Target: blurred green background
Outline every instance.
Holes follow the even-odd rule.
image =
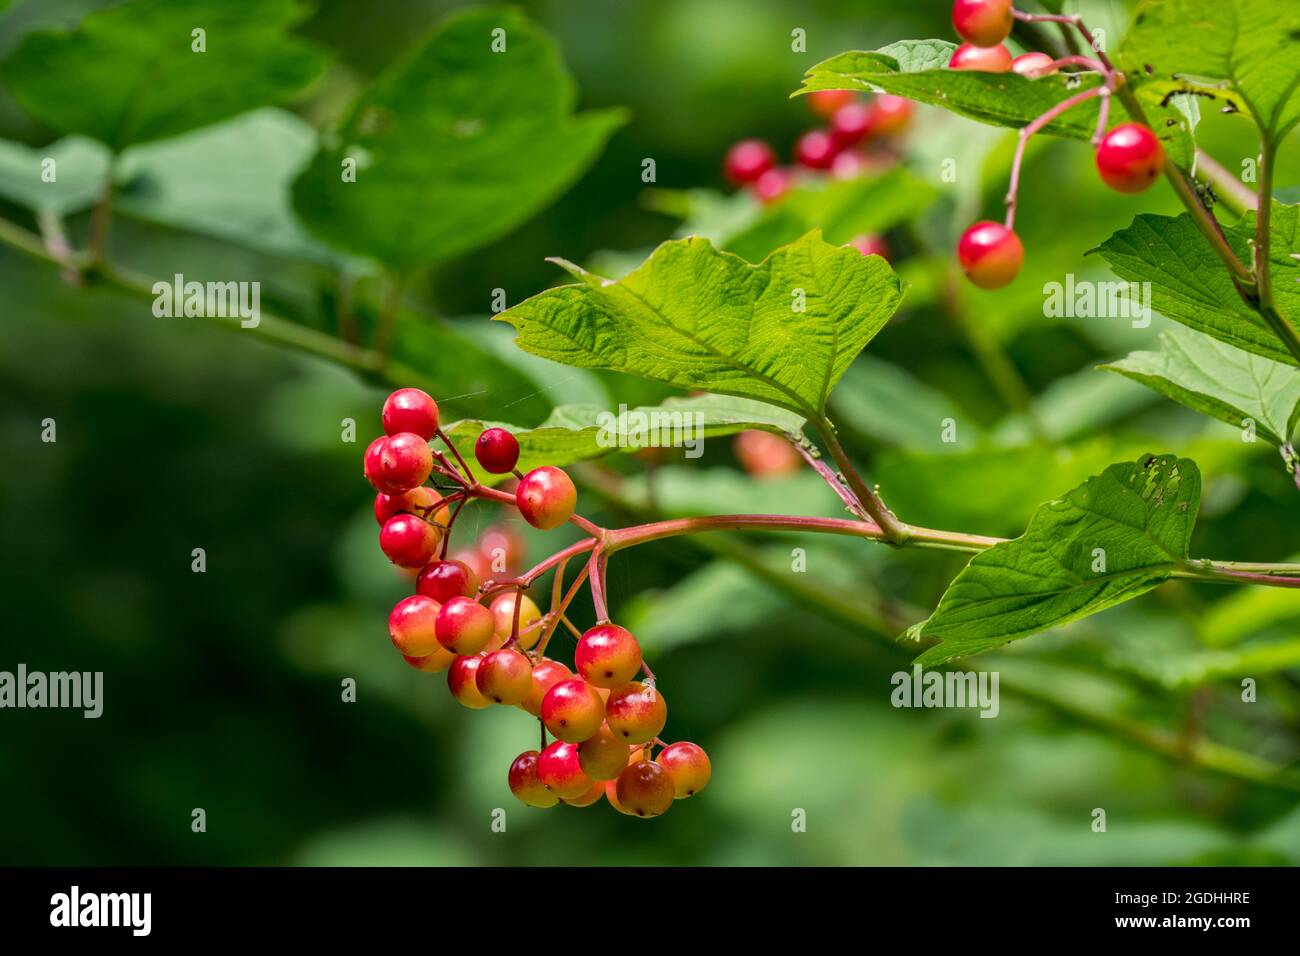
[[[392,651],[385,628],[388,609],[409,587],[380,554],[359,455],[378,425],[384,389],[344,370],[197,321],[154,319],[145,300],[65,283],[55,270],[0,248],[0,427],[7,466],[0,473],[4,608],[0,669],[104,671],[104,717],[91,721],[72,711],[0,711],[0,864],[1151,864],[1300,862],[1300,812],[1296,793],[1189,770],[1097,730],[1099,721],[1141,721],[1195,741],[1201,734],[1284,765],[1300,754],[1299,603],[1293,594],[1171,585],[1130,605],[1021,643],[996,658],[1002,670],[1067,707],[1003,696],[1001,716],[891,709],[889,676],[909,659],[855,614],[931,607],[961,563],[941,555],[817,541],[665,542],[616,557],[609,572],[614,615],[638,632],[671,706],[666,739],[696,740],[714,759],[710,789],[651,823],[609,809],[532,811],[515,804],[505,784],[510,759],[536,742],[536,724],[520,711],[466,712],[446,693],[443,676],[413,672]],[[1208,489],[1193,553],[1245,560],[1285,560],[1300,549],[1298,494],[1275,454],[1092,365],[1150,344],[1158,327],[1042,317],[1042,282],[1105,269],[1083,253],[1143,211],[1177,211],[1163,184],[1137,199],[1104,191],[1083,145],[1050,141],[1030,153],[1019,220],[1030,262],[1012,290],[966,297],[967,331],[921,289],[869,351],[909,376],[881,395],[866,361],[835,396],[852,451],[906,519],[983,533],[1018,534],[1033,507],[1109,464],[1151,449],[1195,456]],[[481,336],[493,288],[515,303],[558,279],[546,255],[609,265],[637,261],[681,223],[652,209],[640,163],[655,158],[659,189],[722,189],[720,157],[737,137],[762,135],[785,151],[813,121],[803,101],[787,99],[806,67],[836,52],[950,33],[946,3],[743,0],[556,1],[521,5],[560,45],[586,108],[626,105],[632,116],[577,187],[506,237],[420,277],[410,290],[411,322],[447,323]],[[969,220],[998,210],[1014,135],[922,110],[906,161],[939,192],[937,202],[889,238],[915,266],[924,246],[946,251]],[[264,305],[308,321],[330,314],[337,287],[316,267],[125,216],[113,224],[113,255],[141,271],[261,279]],[[292,109],[325,129],[358,90],[457,3],[325,0],[299,32],[334,50],[336,63]],[[656,507],[667,514],[760,510],[837,514],[822,485],[806,473],[756,482],[740,471],[729,441],[714,441],[702,461],[662,460],[654,475]],[[526,376],[468,400],[440,394],[447,418],[479,413],[529,426],[558,401],[655,402],[669,391],[646,382],[529,364]],[[978,361],[981,350],[1006,356],[1027,384],[1053,441],[1032,444]],[[35,27],[76,22],[94,3],[46,0],[13,6],[0,21],[0,55]],[[1204,114],[1200,141],[1231,170],[1254,152],[1244,118]],[[848,602],[838,615],[783,590],[793,544],[809,548],[809,577]],[[0,94],[0,137],[42,147],[59,135],[36,124]],[[923,439],[945,410],[971,430],[950,454]],[[646,463],[630,457],[597,466],[637,497]],[[583,510],[602,523],[632,520],[584,483]],[[1126,5],[1101,3],[1084,9],[1118,37]],[[960,184],[940,183],[938,160],[956,149],[964,164]],[[1300,156],[1291,137],[1278,185],[1300,184]],[[528,532],[528,557],[540,560],[557,540]],[[466,531],[501,519],[484,506],[466,513]],[[1259,702],[1240,702],[1241,677],[1258,677]],[[807,30],[807,53],[789,52],[792,28]],[[40,442],[42,419],[57,420],[58,442]],[[340,441],[341,421],[359,422],[357,444]],[[493,808],[508,808],[507,832],[490,830]],[[357,680],[357,702],[341,702],[341,680]],[[192,809],[207,811],[207,833],[191,832]],[[206,549],[207,573],[190,572],[195,547]],[[79,213],[65,227],[78,243],[88,227]],[[1106,809],[1107,833],[1091,831],[1093,808]],[[31,226],[27,211],[4,203],[4,216]],[[807,832],[791,832],[793,810],[806,810]]]

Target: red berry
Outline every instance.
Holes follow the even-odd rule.
[[[559,798],[567,800],[580,798],[592,788],[593,781],[583,772],[579,760],[578,745],[558,740],[553,742],[540,752],[537,764],[537,773],[544,786]]]
[[[529,696],[519,705],[526,711],[534,716],[540,716],[543,699],[552,686],[562,681],[572,679],[573,673],[562,663],[544,658],[533,665],[532,672],[532,680]]]
[[[404,489],[396,487],[386,479],[383,472],[382,457],[388,440],[385,435],[375,439],[369,444],[363,457],[363,473],[366,478],[380,493],[389,494],[401,494]]]
[[[616,792],[619,802],[626,812],[639,817],[652,817],[660,815],[670,807],[674,799],[675,791],[672,781],[664,768],[653,761],[642,760],[628,766],[617,779]]]
[[[807,99],[809,108],[814,114],[828,119],[840,108],[856,99],[856,93],[851,90],[819,90],[808,94]]]
[[[519,602],[518,645],[526,651],[536,645],[541,635],[541,627],[526,630],[541,619],[541,612],[533,600],[525,594]],[[497,638],[508,640],[512,632],[516,596],[516,592],[511,591],[500,594],[492,600],[490,608],[494,621],[494,633]]]
[[[380,546],[385,555],[395,564],[402,567],[414,569],[420,568],[429,562],[441,542],[442,532],[439,527],[411,514],[401,513],[389,518],[384,524],[380,532]]]
[[[1018,56],[1013,60],[1011,70],[1019,74],[1032,78],[1049,75],[1056,72],[1053,58],[1045,53],[1034,51]]]
[[[518,442],[512,433],[503,428],[488,428],[481,433],[474,446],[475,457],[480,465],[489,473],[498,475],[510,473],[516,466],[520,452]]]
[[[837,179],[854,179],[869,171],[872,167],[872,163],[862,151],[857,149],[845,149],[836,156],[831,169],[831,175]]]
[[[431,473],[433,462],[432,452],[426,440],[415,433],[403,432],[389,438],[384,445],[380,457],[381,476],[389,488],[406,491],[422,485]]]
[[[420,657],[415,657],[407,655],[403,655],[404,660],[412,667],[420,671],[433,673],[445,671],[456,659],[456,655],[439,646],[438,649],[427,655]]]
[[[587,740],[598,731],[604,719],[604,702],[596,690],[581,679],[569,679],[554,684],[542,699],[541,716],[546,727],[552,735],[563,741],[577,743]]]
[[[579,745],[579,753],[582,769],[589,778],[596,780],[615,780],[629,762],[628,745],[617,737],[603,722],[597,732]]]
[[[956,31],[963,39],[976,46],[989,47],[1000,43],[1008,37],[1013,25],[1012,0],[955,0],[952,12],[952,22]]]
[[[562,469],[551,466],[542,466],[527,473],[520,481],[516,493],[516,500],[520,513],[529,524],[543,530],[551,530],[567,522],[576,508],[577,491],[569,477]]]
[[[1010,71],[1013,57],[1004,45],[998,44],[987,48],[964,43],[955,50],[948,64],[949,69],[998,73]]]
[[[888,260],[888,247],[881,236],[874,234],[861,234],[850,240],[848,245],[856,249],[864,256],[876,255]]]
[[[392,392],[383,405],[382,418],[384,430],[389,436],[410,431],[428,441],[438,430],[439,414],[436,402],[425,392],[416,388],[405,388]]]
[[[508,774],[508,781],[510,789],[517,798],[527,805],[539,808],[548,808],[556,805],[560,800],[544,786],[538,774],[538,750],[529,750],[519,755],[510,766]]]
[[[842,148],[859,143],[871,133],[873,128],[874,112],[869,104],[855,101],[843,106],[833,114],[830,124],[831,135],[838,147]]]
[[[492,702],[482,695],[477,686],[476,675],[483,658],[473,655],[456,657],[448,669],[448,688],[459,703],[471,709],[481,709],[490,706]]]
[[[1117,126],[1105,134],[1096,150],[1096,166],[1103,181],[1112,188],[1123,193],[1139,193],[1148,188],[1160,174],[1163,161],[1163,146],[1148,127],[1127,121]]]
[[[829,132],[815,129],[804,134],[796,143],[794,157],[798,164],[811,169],[822,170],[830,169],[839,148]]]
[[[676,799],[683,799],[694,795],[704,788],[711,776],[711,763],[705,751],[694,743],[686,742],[678,742],[668,746],[658,753],[656,760],[667,772],[674,786]]]
[[[793,445],[784,438],[762,430],[746,430],[736,435],[733,445],[736,456],[745,470],[752,476],[762,478],[786,475],[798,470],[803,460]]]
[[[756,198],[764,204],[775,202],[784,196],[796,184],[796,175],[790,170],[782,168],[775,168],[766,172],[753,183],[751,189]]]
[[[600,624],[591,628],[584,633],[575,650],[575,666],[579,674],[589,683],[599,687],[612,688],[620,686],[631,680],[641,668],[642,656],[640,647],[634,636],[627,630],[615,624]]]
[[[776,162],[776,154],[766,142],[756,139],[745,139],[733,145],[727,153],[724,160],[724,173],[728,181],[735,185],[740,185],[754,182],[765,173],[773,168]]]
[[[567,805],[578,807],[587,807],[597,802],[605,795],[606,785],[604,781],[592,781],[589,789],[583,794],[575,798],[565,799],[561,801]]]
[[[404,656],[423,657],[442,649],[437,640],[435,629],[435,621],[440,610],[440,603],[418,594],[399,601],[390,614],[389,623],[389,634],[394,645]]]
[[[1023,264],[1024,250],[1020,239],[1013,231],[998,223],[989,221],[980,221],[968,228],[960,239],[958,247],[958,258],[963,270],[972,283],[984,289],[996,289],[1005,286],[1015,278]]]
[[[511,706],[518,705],[527,699],[532,686],[532,666],[526,656],[512,649],[504,648],[487,654],[477,669],[476,682],[480,693],[486,698],[496,703]]]
[[[904,97],[888,94],[880,94],[871,101],[872,116],[871,120],[872,132],[876,135],[892,135],[902,131],[909,123],[916,107],[912,101]]]
[[[439,560],[428,564],[420,571],[416,584],[417,593],[428,597],[441,604],[449,601],[455,597],[471,597],[475,594],[478,583],[471,569],[464,562],[456,560]]]
[[[458,654],[465,655],[478,654],[493,636],[493,617],[488,609],[468,597],[454,597],[442,605],[435,623],[437,639],[441,645]]]
[[[667,708],[662,695],[653,684],[632,681],[611,692],[605,706],[606,721],[617,737],[629,744],[647,743],[661,732],[666,722]]]

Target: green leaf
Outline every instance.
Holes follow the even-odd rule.
[[[137,0],[89,14],[73,30],[30,32],[0,67],[0,76],[18,103],[36,118],[60,130],[96,138],[116,151],[132,144],[169,137],[286,98],[298,92],[320,73],[327,59],[318,46],[286,33],[308,15],[309,7],[297,0]],[[206,52],[192,51],[192,30],[205,30]]]
[[[496,316],[518,329],[517,344],[526,351],[572,366],[618,370],[680,387],[755,399],[780,406],[809,419],[822,415],[829,392],[859,352],[889,320],[902,299],[902,284],[880,256],[863,257],[854,249],[826,244],[815,231],[756,265],[717,250],[702,238],[664,242],[643,265],[619,281],[607,280],[560,261],[581,282],[548,290]]]
[[[989,125],[1021,128],[1061,102],[1102,82],[1098,74],[1069,77],[1062,73],[1031,80],[1015,73],[993,73],[947,69],[947,64],[957,45],[941,39],[901,41],[873,52],[852,51],[840,54],[813,66],[804,77],[803,86],[795,95],[826,89],[880,90],[936,106]],[[1076,139],[1091,140],[1098,120],[1099,106],[1095,98],[1078,104],[1045,126],[1042,132]],[[1158,115],[1151,121],[1175,161],[1186,166],[1191,158],[1191,142],[1183,125],[1163,126]],[[1129,77],[1141,100],[1157,114],[1164,112],[1160,103],[1166,92],[1142,74]],[[1169,115],[1180,120],[1183,115],[1170,108]]]
[[[667,400],[658,406],[610,411],[594,406],[557,406],[543,423],[532,430],[502,423],[477,420],[459,421],[447,427],[447,435],[461,448],[469,448],[488,427],[504,427],[512,432],[520,444],[519,470],[526,471],[541,465],[563,466],[570,463],[600,457],[616,451],[631,451],[647,447],[681,447],[689,457],[696,457],[697,442],[754,428],[781,434],[802,434],[803,419],[773,406],[750,400],[711,395]],[[504,480],[507,476],[479,476],[484,482]]]
[[[1039,507],[1023,536],[978,553],[948,588],[933,616],[908,631],[912,638],[938,638],[941,642],[917,658],[924,667],[979,653],[1086,616],[1145,593],[1164,582],[1186,557],[1200,499],[1200,474],[1194,462],[1169,455],[1147,456],[1135,462],[1115,464],[1062,497]]]
[[[820,229],[826,241],[840,246],[859,235],[882,232],[904,221],[915,218],[937,198],[938,192],[929,184],[903,167],[898,167],[881,176],[840,180],[797,188],[762,213],[753,223],[731,235],[720,246],[752,262],[759,262],[776,249],[794,241],[814,229]]]
[[[1099,253],[1123,281],[1150,283],[1150,306],[1165,316],[1240,349],[1289,365],[1299,364],[1264,321],[1238,294],[1225,267],[1187,213],[1174,217],[1145,214],[1137,216],[1129,227],[1116,233],[1088,253]],[[1283,315],[1300,315],[1300,263],[1288,256],[1298,240],[1297,207],[1274,203],[1270,232],[1270,258],[1275,297]],[[1227,240],[1242,261],[1249,262],[1254,226],[1254,214],[1249,214],[1225,232]]]
[[[610,110],[574,114],[575,88],[552,41],[520,12],[504,7],[460,12],[449,17],[358,97],[338,132],[294,184],[294,205],[307,227],[331,244],[402,270],[453,257],[492,241],[525,221],[567,189],[595,159],[609,136],[625,121],[622,111]],[[493,53],[493,30],[505,30],[506,52]],[[355,182],[344,181],[344,163],[355,161]]]
[[[1188,407],[1239,428],[1249,419],[1254,421],[1257,434],[1277,446],[1288,439],[1300,406],[1300,370],[1250,354],[1189,330],[1172,330],[1161,335],[1162,352],[1136,352],[1119,361],[1101,367],[1134,379]]]
[[[211,236],[261,252],[337,266],[346,258],[307,235],[289,205],[289,185],[317,149],[317,132],[297,115],[275,108],[264,108],[165,142],[130,148],[120,160],[115,209],[131,216]],[[363,263],[354,260],[352,271],[360,271]]]
[[[94,139],[73,135],[41,148],[33,148],[14,142],[0,141],[0,197],[38,212],[63,217],[85,209],[92,205],[103,189],[108,177],[110,159],[108,151]]]
[[[1134,74],[1147,72],[1191,81],[1187,84],[1222,95],[1223,90],[1203,81],[1226,80],[1238,91],[1260,127],[1274,139],[1280,139],[1300,118],[1300,102],[1292,99],[1300,80],[1300,6],[1268,0],[1144,0],[1137,8],[1118,55],[1121,67]]]

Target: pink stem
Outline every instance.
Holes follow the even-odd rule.
[[[861,504],[853,494],[851,490],[844,485],[836,474],[822,459],[815,457],[802,443],[794,442],[796,448],[807,463],[815,470],[837,495],[851,512],[857,515],[863,520],[873,523]]]
[[[1007,212],[1005,223],[1007,229],[1013,228],[1015,215],[1020,173],[1024,152],[1029,138],[1053,120],[1075,106],[1092,98],[1109,92],[1105,86],[1098,86],[1071,96],[1052,107],[1020,130],[1019,140],[1013,163],[1008,193],[1006,198]]]

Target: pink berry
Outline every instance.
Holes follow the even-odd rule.
[[[1014,21],[1012,13],[1012,0],[955,0],[952,11],[952,23],[958,35],[971,44],[983,47],[990,47],[1005,40],[1011,31]]]
[[[410,432],[418,435],[427,441],[438,431],[439,413],[436,402],[425,392],[416,388],[404,388],[393,392],[385,402],[382,414],[384,431],[390,436],[405,432]]]
[[[479,653],[493,636],[493,616],[487,608],[467,597],[454,597],[442,606],[435,623],[437,639],[442,646],[460,655],[470,655]]]
[[[1045,53],[1035,51],[1023,54],[1014,58],[1011,69],[1018,74],[1031,78],[1049,75],[1056,72],[1053,58]]]
[[[675,797],[675,789],[667,770],[653,761],[642,760],[628,766],[617,779],[616,790],[618,800],[625,812],[644,818],[658,816],[671,806]]]
[[[839,149],[830,132],[822,130],[811,130],[803,135],[797,142],[795,148],[795,159],[798,164],[811,169],[820,170],[829,170]]]
[[[807,95],[807,101],[810,111],[823,118],[828,119],[840,108],[856,99],[856,92],[849,90],[818,90]]]
[[[1012,57],[1006,47],[1000,44],[988,47],[979,47],[968,43],[960,46],[955,50],[948,64],[948,69],[997,73],[1007,72],[1011,69]]]
[[[432,470],[433,458],[427,440],[412,432],[404,432],[389,437],[382,450],[380,457],[381,474],[385,483],[390,487],[404,492],[422,485],[428,478]]]
[[[968,228],[962,236],[958,246],[958,258],[963,270],[972,283],[984,289],[998,289],[1010,283],[1020,271],[1024,257],[1024,250],[1020,239],[1013,231],[998,223],[990,221],[980,221]]]
[[[835,112],[831,119],[830,126],[831,135],[838,147],[842,148],[857,144],[869,136],[873,129],[874,112],[870,105],[859,101],[855,101],[845,105]]]
[[[916,108],[912,101],[904,97],[888,94],[880,94],[873,99],[870,106],[872,113],[871,125],[873,133],[880,136],[899,134],[908,124]]]
[[[511,706],[523,703],[527,698],[532,686],[532,667],[527,657],[513,649],[503,648],[487,654],[479,665],[476,675],[476,682],[481,695],[495,703]]]
[[[477,686],[477,671],[483,659],[477,655],[457,656],[447,671],[448,687],[455,699],[464,706],[471,709],[482,709],[490,706],[492,702],[482,695]]]
[[[562,681],[572,679],[573,675],[567,667],[559,662],[544,658],[536,663],[532,669],[532,682],[529,694],[520,705],[523,709],[534,716],[540,716],[542,702],[547,692],[556,684]]]
[[[1139,193],[1148,188],[1160,174],[1164,159],[1163,146],[1148,127],[1127,121],[1117,126],[1105,134],[1096,150],[1096,166],[1103,181],[1112,188],[1123,193]]]
[[[874,234],[861,234],[850,240],[848,244],[865,256],[876,255],[888,260],[888,247],[881,236]]]
[[[795,185],[797,178],[793,172],[784,168],[775,168],[766,172],[753,183],[751,189],[754,195],[761,203],[768,204],[775,202],[781,198]]]
[[[539,755],[537,763],[537,773],[544,786],[559,798],[568,800],[580,798],[592,788],[593,781],[583,772],[579,758],[578,745],[558,740],[548,745]]]
[[[538,750],[529,750],[519,755],[511,764],[508,775],[508,783],[511,791],[519,800],[529,806],[540,808],[554,807],[559,801],[558,797],[547,789],[538,775]]]
[[[575,666],[579,674],[589,683],[597,687],[612,688],[621,686],[631,680],[641,668],[642,654],[636,638],[627,630],[617,625],[608,623],[595,625],[584,633],[575,650]]]
[[[599,730],[604,719],[604,701],[594,688],[581,679],[571,679],[558,682],[543,697],[541,708],[541,717],[548,731],[558,739],[573,743],[579,743],[588,739]]]
[[[550,466],[542,466],[529,472],[520,480],[516,493],[516,502],[521,514],[530,525],[543,530],[551,530],[567,522],[575,511],[577,493],[572,481],[562,469]]]
[[[363,473],[366,478],[379,493],[392,495],[401,494],[405,489],[397,487],[384,477],[382,460],[384,450],[388,440],[385,435],[375,439],[369,444],[363,457]]]
[[[605,706],[606,721],[614,734],[628,744],[641,744],[653,740],[665,726],[667,714],[666,702],[653,684],[632,681],[612,691]]]
[[[773,149],[764,141],[757,139],[745,139],[733,145],[727,153],[724,160],[724,173],[728,181],[734,185],[740,185],[752,183],[776,165],[776,155]]]
[[[711,776],[711,763],[705,751],[694,743],[686,742],[677,742],[666,747],[657,755],[656,760],[667,772],[674,785],[676,799],[684,799],[694,795],[704,788]]]
[[[389,618],[389,634],[394,645],[404,656],[423,657],[442,649],[436,637],[435,622],[440,609],[439,603],[420,594],[404,598],[393,608]]]

